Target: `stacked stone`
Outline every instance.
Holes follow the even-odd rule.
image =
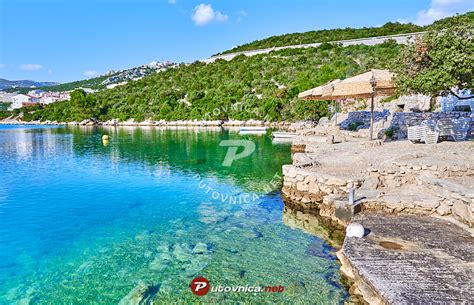
[[[363,203],[364,209],[375,210],[382,210],[393,213],[403,212],[412,214],[427,215],[437,214],[441,216],[450,216],[471,227],[474,227],[474,192],[455,182],[445,179],[462,177],[469,180],[474,174],[474,168],[468,164],[464,166],[456,165],[417,164],[401,162],[394,162],[390,168],[368,168],[369,179],[366,181],[373,181],[372,188],[382,190],[390,193],[383,196],[367,200]]]
[[[341,129],[346,130],[348,130],[350,125],[353,123],[361,122],[364,124],[360,126],[359,125],[358,129],[365,129],[370,127],[371,116],[371,112],[369,111],[357,111],[355,112],[350,112],[348,115],[347,119],[343,120],[339,125]],[[387,110],[383,110],[385,111],[374,111],[374,122],[383,121],[381,120],[386,120],[390,114],[391,113]]]
[[[391,124],[391,128],[393,128],[396,134],[398,139],[402,139],[407,138],[407,127],[420,125],[424,120],[431,120],[450,119],[471,118],[471,132],[474,128],[474,117],[468,112],[427,112],[423,113],[409,112],[398,112],[393,114],[393,118]]]
[[[287,198],[299,203],[301,208],[309,210],[316,210],[320,211],[320,215],[333,218],[334,207],[333,202],[340,199],[346,201],[348,197],[348,191],[350,188],[357,189],[362,185],[362,180],[350,179],[315,172],[310,170],[306,170],[294,165],[283,165],[283,171],[284,178],[283,187],[283,192]]]

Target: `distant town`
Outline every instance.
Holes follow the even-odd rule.
[[[151,62],[134,68],[116,71],[112,70],[107,72],[100,77],[107,77],[99,83],[99,88],[95,89],[86,87],[75,87],[70,90],[64,91],[48,90],[50,87],[43,89],[33,86],[29,92],[25,93],[18,92],[20,91],[24,92],[23,87],[11,87],[9,91],[12,89],[17,90],[14,92],[0,91],[0,111],[5,110],[11,111],[12,110],[41,104],[42,105],[46,105],[60,101],[69,100],[70,98],[70,92],[79,89],[83,90],[87,93],[93,93],[101,89],[112,89],[118,86],[124,85],[131,81],[138,80],[148,75],[166,70],[166,68],[175,65],[173,62],[169,61],[160,62],[156,61]],[[52,86],[53,88],[57,86]]]
[[[14,93],[0,92],[0,103],[1,110],[9,110],[18,109],[24,107],[33,106],[39,104],[47,105],[58,101],[67,100],[71,97],[69,92],[60,92],[44,91],[40,89],[33,89],[26,94]],[[93,89],[83,88],[88,90],[89,92],[93,92]]]

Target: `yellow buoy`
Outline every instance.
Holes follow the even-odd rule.
[[[103,141],[108,141],[109,140],[109,136],[107,135],[103,135],[102,138]]]
[[[103,145],[104,146],[108,146],[110,142],[108,141],[110,140],[104,140],[102,141]]]

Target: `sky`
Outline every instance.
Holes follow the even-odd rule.
[[[351,27],[379,26],[389,21],[410,22],[424,25],[447,16],[474,10],[474,0],[342,0],[323,1],[317,0],[22,0],[0,0],[0,77],[12,80],[27,79],[38,81],[51,81],[66,82],[93,77],[109,71],[129,68],[154,61],[192,62],[245,43],[275,35],[324,29]]]

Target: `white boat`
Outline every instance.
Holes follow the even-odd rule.
[[[239,134],[242,135],[248,135],[246,134],[255,135],[266,135],[266,130],[255,130],[249,131],[251,130],[241,131],[243,130],[239,131]]]
[[[273,138],[280,139],[290,139],[296,137],[297,135],[296,133],[286,132],[273,132],[272,134]]]
[[[240,132],[266,132],[267,127],[255,126],[242,126],[244,127],[240,127]]]
[[[272,144],[292,144],[292,143],[294,139],[295,138],[273,138],[272,140]]]

